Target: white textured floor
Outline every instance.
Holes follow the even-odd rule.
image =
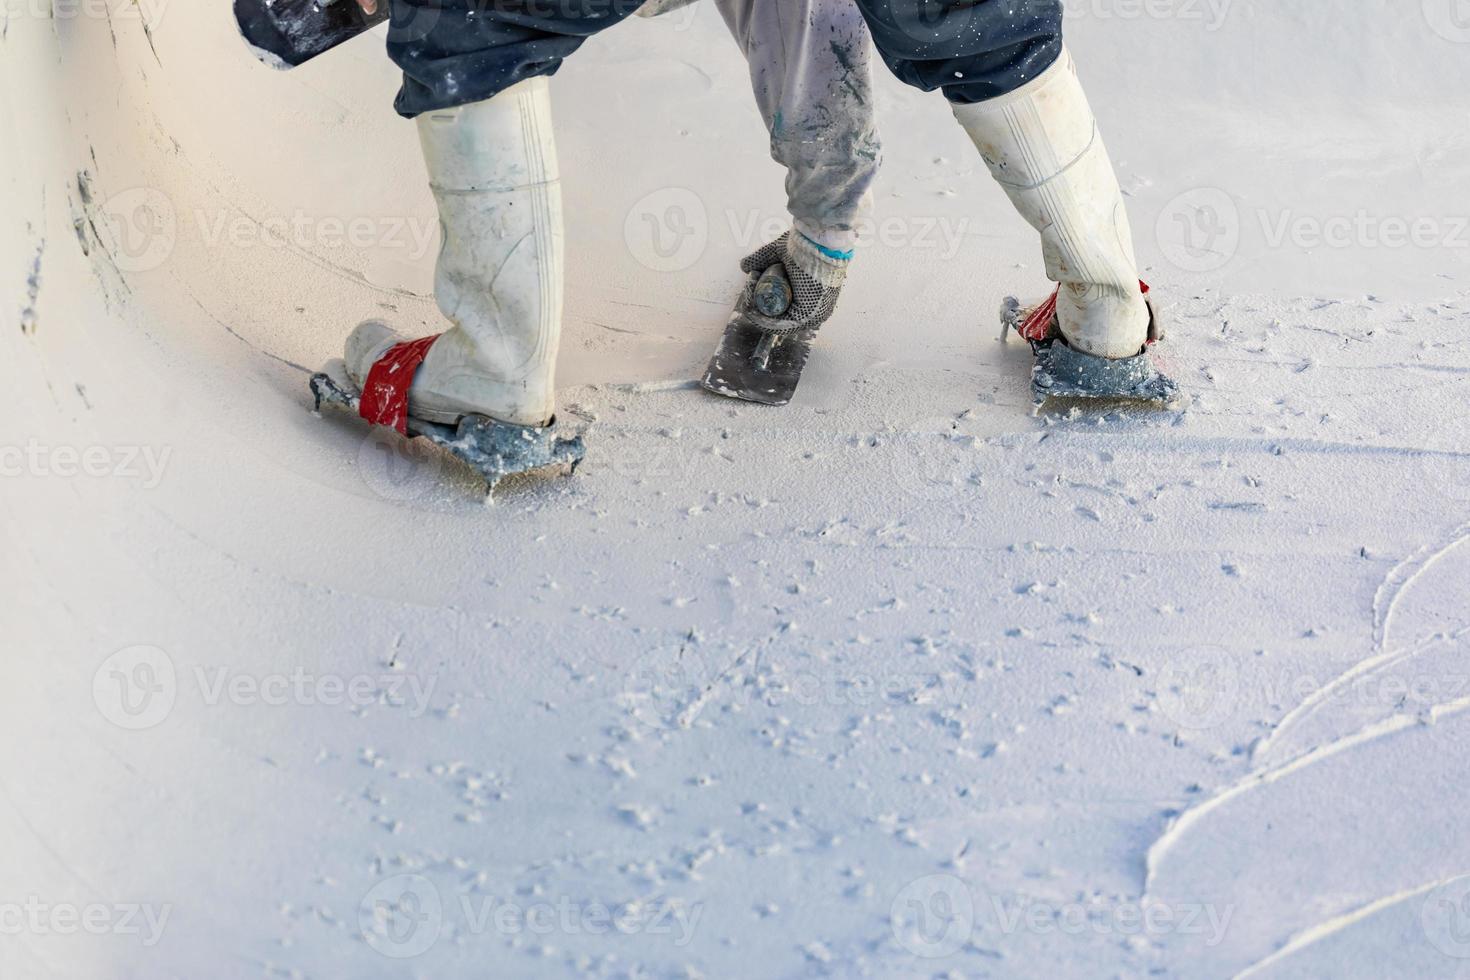
[[[572,271],[562,369],[564,415],[589,423],[587,464],[574,477],[512,480],[488,508],[460,469],[311,411],[304,380],[364,315],[427,332],[434,223],[410,127],[389,113],[394,71],[369,39],[286,76],[256,66],[237,44],[225,6],[158,2],[82,12],[11,2],[0,30],[0,465],[0,618],[6,642],[0,713],[0,977],[727,977],[1470,976],[1470,834],[1464,833],[1470,705],[1470,230],[1470,115],[1460,89],[1470,40],[1448,3],[1252,2],[1076,5],[1070,34],[1131,199],[1140,254],[1175,320],[1160,359],[1195,396],[1187,413],[1029,411],[1024,348],[996,343],[993,311],[1006,291],[1044,288],[1035,247],[937,100],[881,82],[887,154],[875,235],[789,409],[742,408],[681,385],[707,358],[737,283],[733,262],[780,218],[780,187],[734,51],[712,7],[628,25],[591,43],[556,80]]]

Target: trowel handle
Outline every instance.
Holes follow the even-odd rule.
[[[278,68],[296,67],[387,20],[390,12],[390,0],[379,0],[376,12],[369,16],[352,0],[234,0],[234,11],[239,29],[261,60]]]
[[[767,268],[758,278],[753,293],[753,301],[756,308],[762,315],[773,319],[782,317],[790,310],[793,300],[793,292],[784,268],[779,262]]]

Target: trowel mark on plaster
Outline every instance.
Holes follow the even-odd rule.
[[[1372,612],[1374,654],[1359,662],[1308,697],[1285,716],[1272,732],[1260,741],[1251,753],[1252,761],[1264,761],[1285,735],[1356,681],[1410,659],[1445,641],[1456,641],[1470,633],[1470,626],[1426,636],[1411,637],[1408,643],[1395,649],[1390,647],[1393,619],[1404,596],[1447,555],[1470,540],[1470,521],[1455,527],[1446,540],[1426,546],[1394,567],[1385,578],[1375,593]]]
[[[1412,714],[1398,714],[1368,726],[1351,735],[1312,749],[1274,768],[1255,771],[1201,803],[1180,813],[1150,846],[1146,854],[1143,893],[1148,896],[1157,878],[1162,860],[1203,818],[1227,803],[1258,788],[1275,783],[1345,751],[1412,729],[1433,725],[1470,709],[1470,697],[1464,697]]]
[[[1425,547],[1391,571],[1380,587],[1374,598],[1374,634],[1375,646],[1381,650],[1386,646],[1390,637],[1392,621],[1401,599],[1419,579],[1447,554],[1470,539],[1470,521],[1461,524],[1451,533],[1447,542]]]
[[[20,313],[20,328],[22,333],[28,336],[35,334],[39,321],[37,307],[41,283],[41,269],[47,241],[43,237],[37,246],[26,280],[26,302]]]
[[[1242,980],[1258,974],[1265,969],[1378,913],[1412,899],[1421,897],[1439,888],[1462,879],[1464,875],[1456,875],[1436,880],[1379,898],[1317,924],[1294,935],[1277,950],[1234,975],[1233,980]]]

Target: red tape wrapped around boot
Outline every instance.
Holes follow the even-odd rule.
[[[1043,344],[1056,339],[1060,334],[1060,328],[1057,316],[1057,306],[1060,290],[1059,285],[1050,297],[1032,310],[1018,326],[1017,331],[1024,339],[1035,344]],[[1146,296],[1150,293],[1150,288],[1147,283],[1140,281],[1141,292]]]
[[[373,424],[392,428],[407,437],[408,401],[409,391],[417,371],[439,334],[396,345],[388,350],[370,369],[360,397],[359,416]]]

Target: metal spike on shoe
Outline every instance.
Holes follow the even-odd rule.
[[[553,466],[567,466],[570,475],[585,457],[585,445],[581,435],[562,437],[555,432],[555,421],[544,427],[521,426],[498,421],[482,415],[466,415],[453,425],[428,422],[409,415],[407,425],[409,437],[422,437],[446,450],[476,471],[485,479],[491,494],[503,477]],[[333,404],[357,413],[361,397],[349,383],[323,371],[313,376],[310,383],[318,412],[323,404]]]
[[[1109,359],[1081,352],[1069,346],[1055,322],[1055,294],[1041,305],[1026,308],[1015,297],[1006,297],[1000,309],[1003,342],[1012,330],[1030,343],[1036,359],[1032,371],[1032,389],[1035,412],[1051,398],[1066,398],[1087,400],[1120,400],[1154,404],[1171,409],[1183,407],[1188,400],[1175,381],[1159,370],[1145,348],[1131,358]],[[1150,319],[1148,341],[1150,345],[1163,339],[1163,323],[1153,302],[1149,300]]]

